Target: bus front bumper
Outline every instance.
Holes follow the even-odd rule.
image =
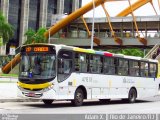
[[[44,92],[40,91],[28,91],[20,89],[18,89],[18,97],[23,98],[38,99],[57,99],[56,93],[54,89],[50,89],[50,90]]]
[[[56,92],[53,87],[54,85],[52,83],[48,83],[48,85],[44,87],[34,89],[24,88],[24,87],[28,86],[25,84],[21,84],[23,83],[19,84],[18,85],[18,97],[24,98],[39,99],[55,99],[57,98],[56,93]],[[27,85],[29,86],[31,86],[31,85]],[[35,86],[37,87],[36,84]],[[33,88],[33,85],[32,86]]]

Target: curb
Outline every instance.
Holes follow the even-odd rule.
[[[0,76],[0,78],[12,78],[10,79],[14,78],[12,79],[18,79],[18,77],[10,76]]]
[[[0,99],[0,103],[9,102],[40,102],[42,100],[30,99],[20,99],[17,98],[13,99]]]

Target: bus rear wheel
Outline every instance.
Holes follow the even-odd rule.
[[[53,101],[54,100],[42,100],[45,105],[51,105]]]
[[[78,88],[80,89],[77,89],[75,93],[74,100],[71,101],[71,103],[75,106],[81,106],[83,103],[84,98],[84,94],[82,90],[83,89]]]
[[[135,103],[137,97],[137,93],[135,89],[133,88],[131,88],[129,92],[128,98],[128,102],[131,103]]]

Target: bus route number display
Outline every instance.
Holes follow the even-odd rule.
[[[49,48],[47,47],[26,47],[26,52],[48,52],[49,50]]]

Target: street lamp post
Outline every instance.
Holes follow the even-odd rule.
[[[93,4],[93,18],[92,25],[92,29],[91,42],[91,49],[93,49],[93,43],[94,39],[93,41],[94,37],[94,24],[95,12],[95,5],[94,0],[92,0]]]

